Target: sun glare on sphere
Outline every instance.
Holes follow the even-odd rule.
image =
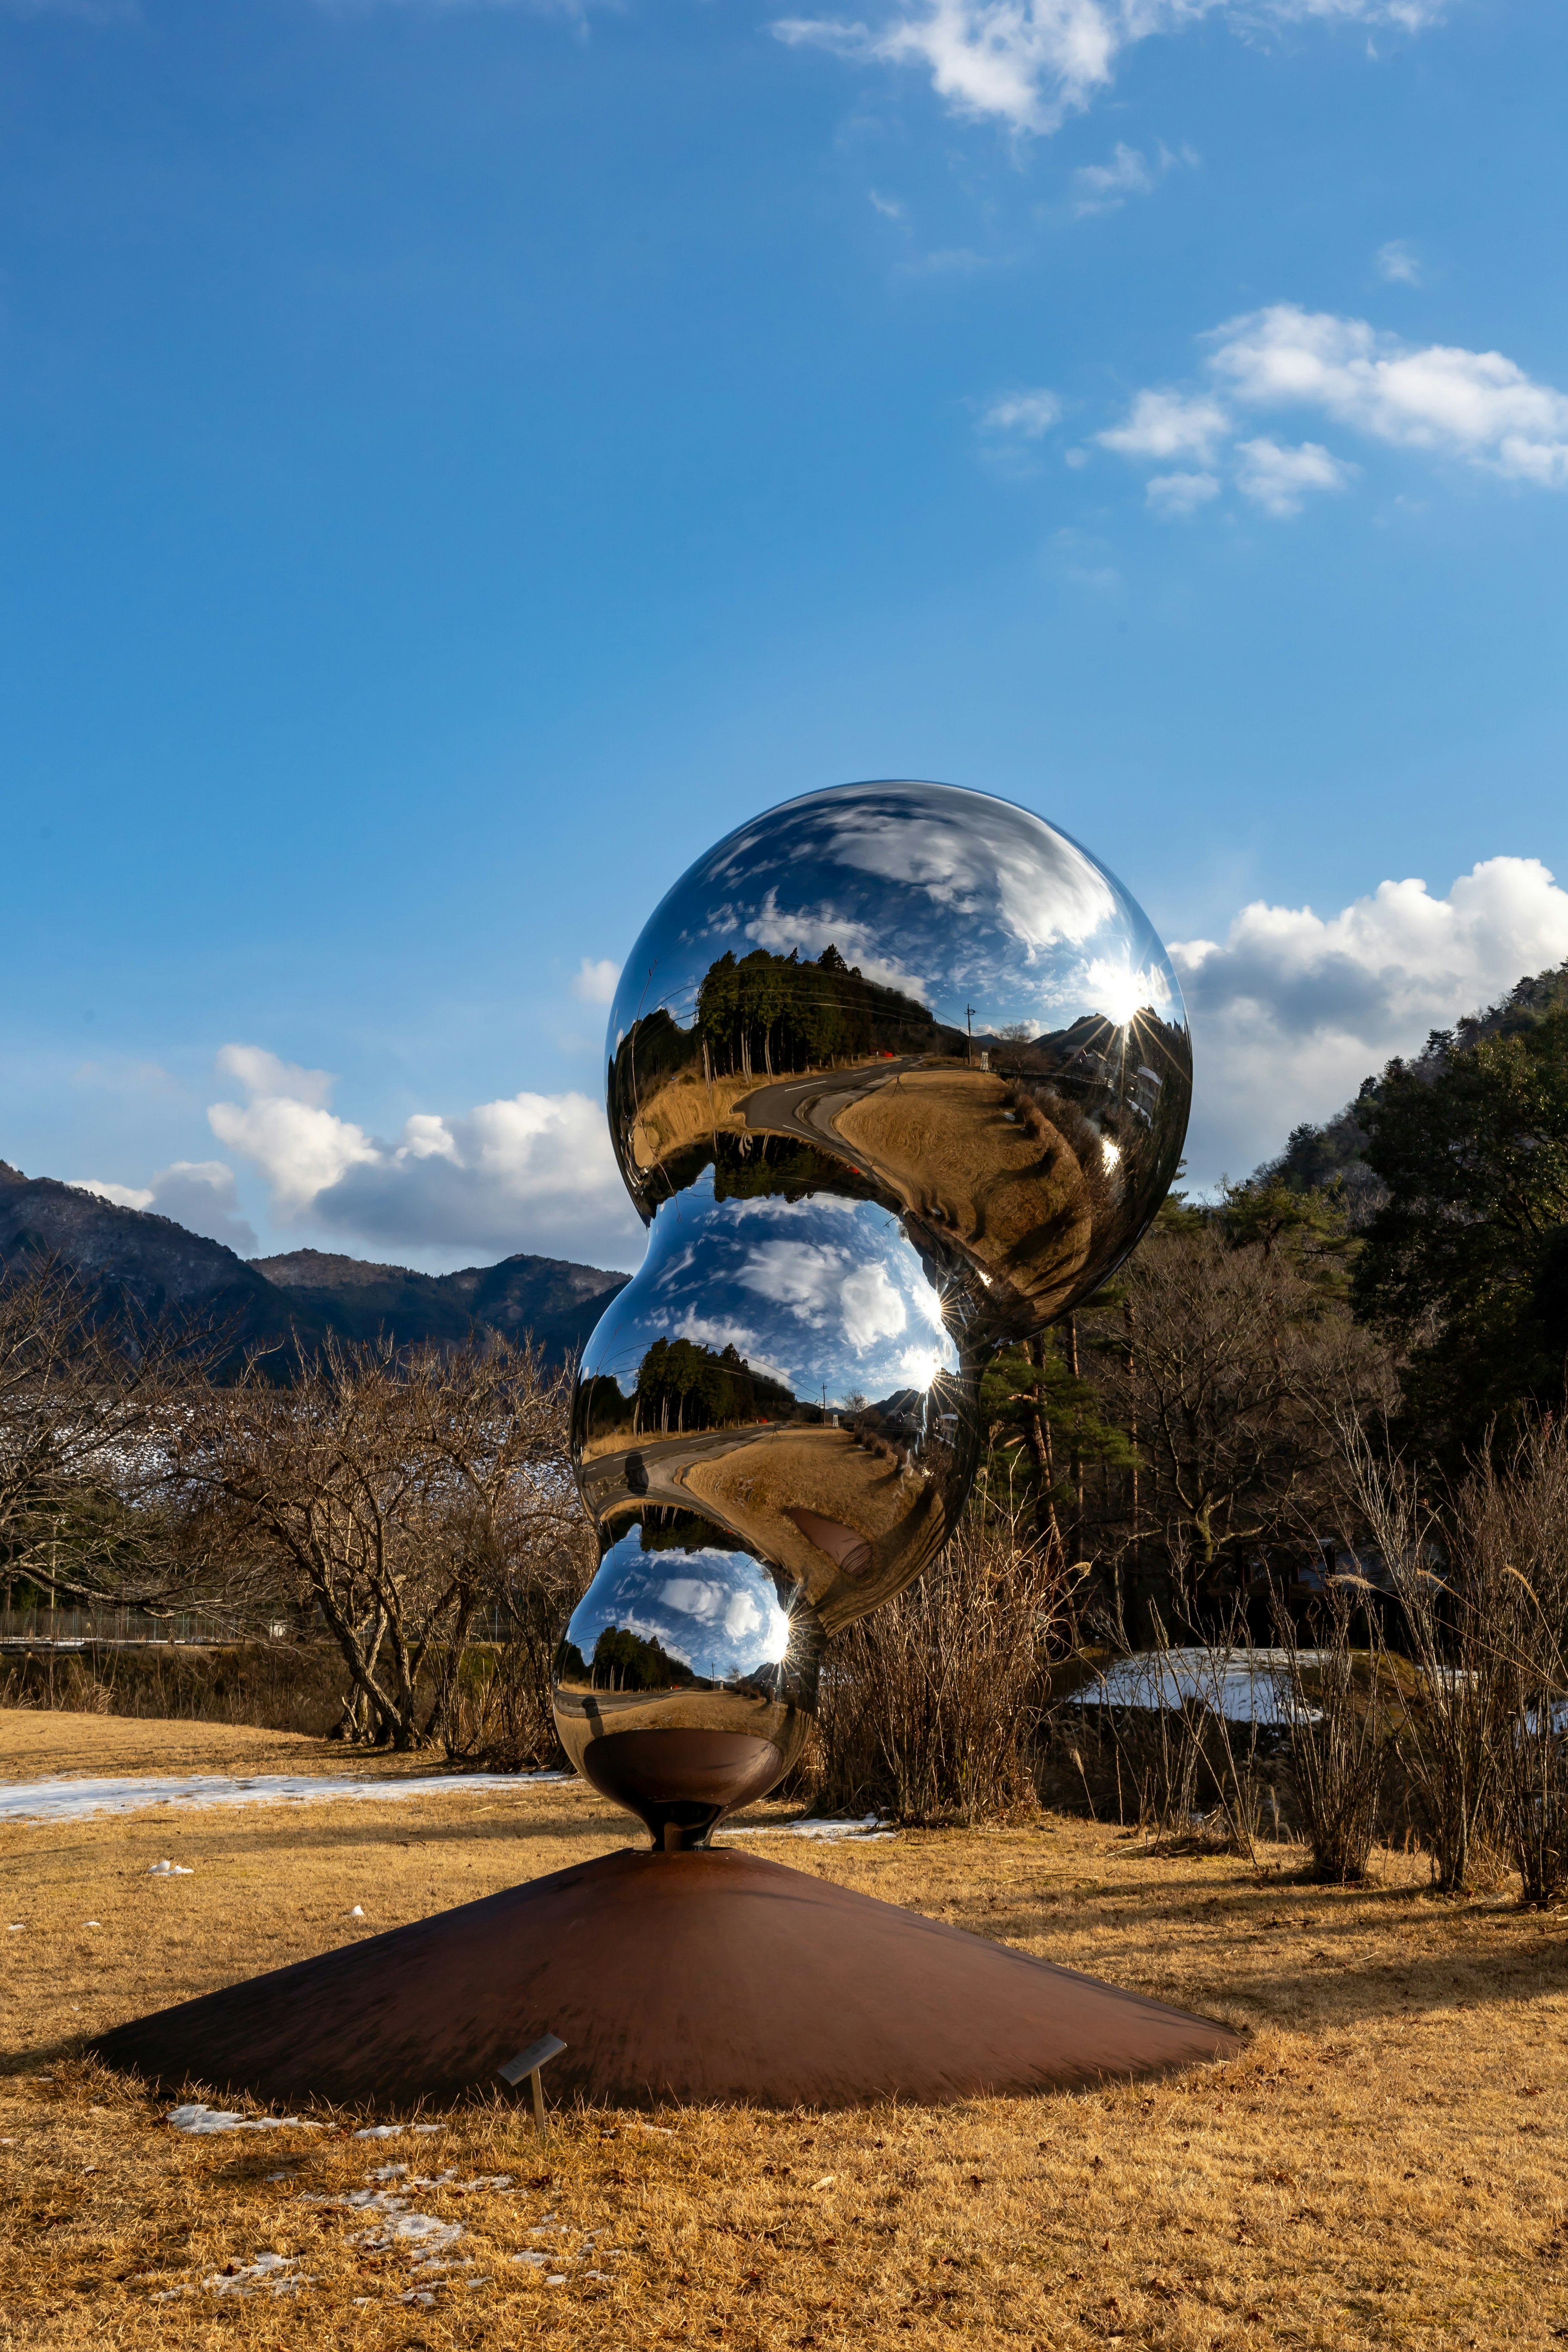
[[[1103,1015],[1121,1030],[1129,1026],[1150,998],[1149,974],[1122,964],[1097,961],[1089,968],[1089,980]]]

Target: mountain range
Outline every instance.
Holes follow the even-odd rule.
[[[0,1267],[39,1251],[60,1259],[92,1293],[107,1301],[126,1299],[149,1317],[172,1313],[224,1329],[237,1356],[252,1347],[289,1340],[319,1344],[330,1332],[353,1341],[384,1335],[399,1345],[460,1341],[473,1330],[497,1332],[517,1342],[531,1334],[552,1363],[578,1352],[609,1301],[629,1278],[626,1274],[521,1252],[494,1265],[436,1276],[310,1248],[251,1261],[156,1213],[123,1207],[51,1178],[32,1178],[0,1160]]]

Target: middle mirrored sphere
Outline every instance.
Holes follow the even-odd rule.
[[[563,1742],[579,1767],[677,1843],[772,1784],[799,1752],[824,1637],[908,1585],[951,1532],[979,1458],[979,1377],[999,1344],[1026,1339],[1102,1283],[1147,1226],[1178,1164],[1190,1100],[1191,1056],[1179,989],[1161,945],[1128,893],[1077,844],[1026,811],[950,786],[901,782],[848,786],[785,804],[741,827],[688,871],[650,919],[626,965],[609,1022],[607,1090],[612,1139],[626,1187],[651,1230],[643,1268],[609,1307],[584,1351],[574,1407],[574,1462],[604,1558],[560,1651],[555,1708]],[[677,1731],[684,1763],[664,1746],[666,1796],[650,1795],[647,1738]]]

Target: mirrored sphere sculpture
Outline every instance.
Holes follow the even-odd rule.
[[[576,1478],[598,1531],[602,1564],[559,1650],[554,1711],[563,1747],[586,1777],[647,1822],[657,1846],[700,1845],[722,1813],[764,1794],[801,1751],[826,1638],[910,1584],[952,1529],[977,1466],[979,1378],[998,1346],[1027,1340],[1102,1284],[1146,1229],[1179,1164],[1191,1097],[1191,1053],[1180,989],[1147,919],[1116,878],[1062,831],[1005,801],[942,784],[892,782],[850,785],[797,799],[742,824],[689,869],[655,911],[627,961],[609,1018],[606,1099],[614,1152],[649,1235],[645,1263],[597,1326],[580,1365],[572,1430]]]

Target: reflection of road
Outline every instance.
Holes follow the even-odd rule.
[[[580,1475],[584,1497],[595,1517],[626,1497],[694,1507],[692,1497],[685,1492],[685,1474],[702,1460],[725,1454],[741,1444],[750,1444],[800,1433],[798,1424],[780,1422],[738,1425],[716,1431],[631,1438],[611,1454],[583,1465]],[[640,1462],[647,1485],[633,1485],[627,1478],[627,1465],[634,1457]]]
[[[904,1072],[923,1067],[924,1056],[915,1055],[895,1059],[883,1059],[857,1068],[814,1074],[806,1077],[773,1083],[749,1094],[737,1108],[742,1110],[748,1129],[794,1134],[814,1142],[858,1166],[865,1156],[852,1150],[838,1134],[835,1122],[845,1109],[893,1081]]]

